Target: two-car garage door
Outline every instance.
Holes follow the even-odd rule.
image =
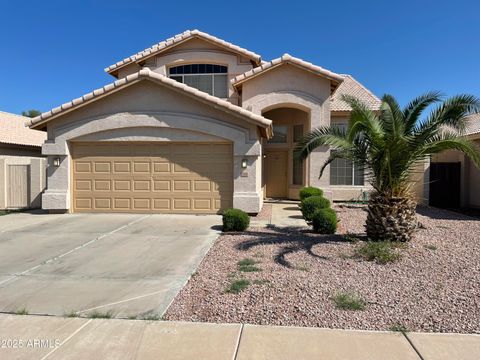
[[[169,213],[215,213],[232,206],[233,190],[233,156],[231,144],[217,143],[132,143],[104,143],[74,143],[72,155],[73,161],[73,183],[72,206],[74,212],[116,212]]]

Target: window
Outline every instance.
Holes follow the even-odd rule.
[[[288,130],[288,126],[286,125],[273,125],[273,137],[267,141],[270,143],[287,143]]]
[[[227,76],[228,70],[226,66],[210,64],[190,64],[184,65],[169,68],[169,77],[174,80],[189,85],[209,94],[222,98],[228,98],[228,93]]]
[[[349,185],[364,186],[364,169],[353,163],[352,161],[344,159],[335,159],[330,165],[330,185]],[[340,128],[346,130],[347,124],[342,123],[332,124],[332,125]]]
[[[300,141],[303,136],[304,129],[303,128],[303,124],[299,124],[301,125],[294,125],[293,130],[293,140],[295,143],[299,141]]]
[[[296,185],[303,185],[303,167],[304,161],[296,156],[294,153],[293,160],[293,184]],[[300,125],[294,125],[293,128],[293,142],[296,143],[301,140],[303,136],[304,128],[303,124],[298,124]]]
[[[303,163],[304,163],[302,159],[294,155],[293,158],[293,184],[296,185],[303,185]]]
[[[364,170],[349,160],[343,159],[335,159],[330,165],[330,185],[351,185],[364,186]]]

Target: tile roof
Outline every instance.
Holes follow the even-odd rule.
[[[469,115],[467,118],[466,135],[472,135],[480,133],[480,113],[476,113],[476,114]]]
[[[282,64],[288,63],[302,68],[327,78],[337,83],[343,82],[343,76],[340,75],[325,69],[321,67],[292,56],[288,54],[285,54],[280,57],[268,62],[264,62],[259,66],[255,68],[237,76],[231,80],[232,85],[237,86],[250,79],[270,69],[272,69]]]
[[[377,97],[361,84],[350,75],[343,75],[344,80],[332,95],[330,107],[331,111],[352,111],[351,107],[341,99],[341,95],[350,95],[355,97],[362,101],[369,106],[372,110],[376,110],[380,109],[381,100]]]
[[[26,123],[30,118],[15,114],[0,111],[0,143],[30,146],[41,146],[47,138],[47,134],[43,131],[33,130],[26,127]]]
[[[256,63],[261,63],[261,56],[255,53],[228,42],[196,29],[194,30],[189,30],[163,41],[122,60],[104,69],[107,73],[111,73],[126,65],[140,61],[146,58],[163,51],[188,39],[195,38],[200,38],[223,47],[240,54],[248,58],[255,60]]]
[[[62,114],[82,105],[95,100],[119,89],[129,84],[145,79],[153,80],[168,87],[185,92],[186,94],[199,99],[210,104],[219,109],[241,117],[249,122],[259,126],[264,129],[264,136],[270,137],[272,133],[271,125],[272,121],[217,97],[208,94],[197,89],[176,81],[165,76],[145,68],[133,74],[132,74],[82,96],[44,113],[30,120],[29,126],[35,128],[44,123]]]

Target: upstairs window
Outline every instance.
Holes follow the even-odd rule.
[[[190,64],[184,65],[169,68],[169,77],[172,79],[198,89],[211,95],[221,98],[228,98],[228,81],[227,76],[228,70],[226,66],[211,64]]]

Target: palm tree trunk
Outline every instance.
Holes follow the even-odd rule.
[[[372,195],[368,205],[368,214],[366,224],[366,229],[368,238],[375,241],[385,240],[406,242],[410,240],[418,224],[416,217],[416,201],[409,197],[394,198],[378,193]]]

